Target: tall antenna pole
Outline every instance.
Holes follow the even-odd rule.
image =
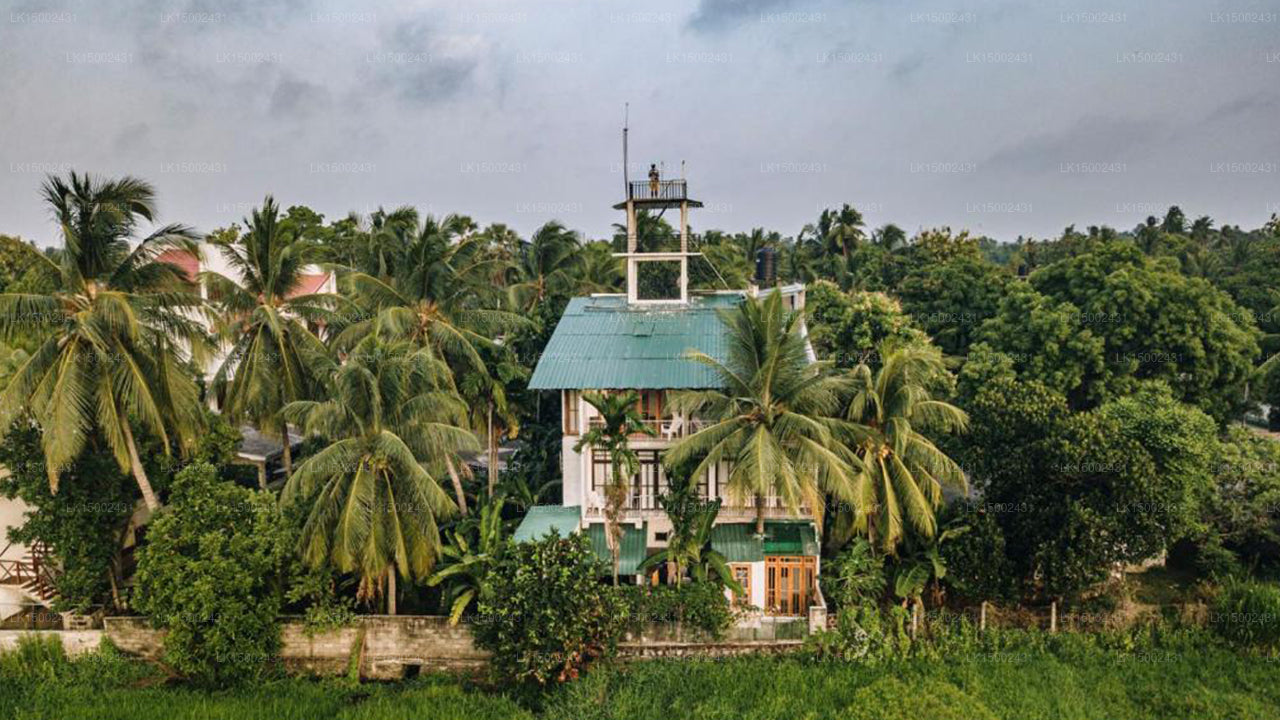
[[[629,103],[624,103],[623,150],[624,193],[629,191],[630,186],[629,183],[628,149]],[[630,197],[627,193],[623,197]]]

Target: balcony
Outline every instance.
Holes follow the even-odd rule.
[[[633,433],[628,437],[635,439],[675,440],[689,436],[701,430],[705,425],[702,420],[677,417],[667,418],[645,418],[641,424],[653,431],[652,435],[642,432]],[[593,416],[588,419],[588,429],[600,428],[604,426],[603,417]]]
[[[635,449],[639,465],[635,474],[630,478],[627,496],[623,506],[624,514],[630,517],[664,516],[659,498],[669,491],[669,482],[662,461],[663,449]],[[697,481],[698,498],[705,500],[722,499],[721,518],[727,520],[755,519],[757,498],[749,497],[737,503],[723,484],[727,477],[728,466],[721,464],[710,468]],[[602,517],[606,490],[612,479],[612,467],[606,455],[592,453],[587,481],[586,516],[590,518]],[[765,517],[778,518],[807,517],[809,513],[804,508],[794,511],[786,507],[778,496],[768,496],[763,499]]]
[[[638,205],[648,207],[677,207],[687,202],[690,207],[702,207],[702,203],[689,198],[687,192],[687,181],[683,179],[661,180],[655,182],[650,180],[630,181],[627,187],[627,200],[631,201]],[[614,205],[614,209],[623,209],[627,206],[625,202]]]

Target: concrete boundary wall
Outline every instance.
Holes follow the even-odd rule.
[[[281,656],[287,670],[294,673],[312,675],[341,675],[358,665],[360,677],[367,679],[399,679],[409,672],[439,671],[473,673],[483,669],[490,654],[475,647],[469,627],[464,623],[452,627],[444,616],[361,616],[355,625],[308,635],[301,621],[290,620],[283,623]],[[620,645],[620,655],[625,659],[672,657],[719,657],[758,653],[780,653],[795,650],[804,643],[798,639],[728,639],[717,642],[684,639],[683,634],[648,632],[641,636],[629,638]],[[151,627],[144,617],[109,617],[104,620],[104,633],[121,651],[147,659],[158,659],[162,651],[164,632]]]
[[[41,636],[50,636],[57,637],[61,642],[68,656],[74,657],[91,652],[97,649],[105,635],[104,630],[81,630],[71,631],[49,630],[0,630],[0,650],[10,650],[16,647],[19,639],[23,636],[34,634]]]

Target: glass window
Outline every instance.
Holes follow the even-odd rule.
[[[563,417],[564,421],[564,427],[563,431],[564,435],[575,436],[579,434],[579,406],[580,392],[576,390],[568,390],[563,393],[564,401]]]

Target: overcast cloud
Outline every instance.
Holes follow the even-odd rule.
[[[631,102],[632,165],[661,161],[671,173],[686,161],[691,193],[708,204],[692,223],[734,231],[763,226],[792,235],[824,207],[848,201],[863,209],[869,224],[966,228],[1004,240],[1054,234],[1070,223],[1128,227],[1176,202],[1188,213],[1253,227],[1280,210],[1280,0],[1144,2],[891,2],[887,0],[702,0],[698,3],[595,0],[337,3],[320,0],[124,0],[67,2],[0,2],[0,231],[49,244],[57,238],[37,194],[44,173],[72,168],[108,175],[136,174],[157,185],[163,219],[210,229],[236,221],[270,192],[285,204],[307,204],[331,218],[401,204],[510,224],[525,234],[554,217],[594,238],[608,234],[622,190],[620,136],[624,102]]]

